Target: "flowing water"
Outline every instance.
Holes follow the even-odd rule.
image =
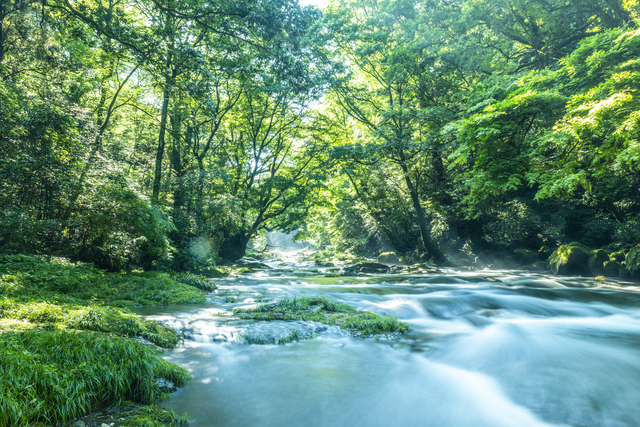
[[[416,275],[369,275],[365,277],[328,277],[307,267],[290,265],[263,272],[223,280],[206,305],[147,310],[143,314],[182,329],[187,336],[184,345],[164,354],[167,360],[191,370],[194,380],[161,404],[191,417],[193,426],[404,426],[469,427],[590,426],[597,427],[640,426],[640,288],[632,284],[613,284],[578,278],[564,278],[521,272],[463,272],[448,270]],[[397,317],[411,325],[411,331],[396,339],[356,339],[336,328],[313,323],[241,320],[228,314],[233,308],[255,306],[259,301],[295,296],[325,296],[360,309]],[[314,331],[319,337],[283,345],[268,344],[294,330],[304,334]]]

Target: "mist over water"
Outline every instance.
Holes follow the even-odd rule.
[[[182,413],[187,412],[195,426],[380,426],[488,427],[567,426],[615,427],[640,425],[640,291],[635,285],[611,285],[579,278],[560,279],[552,276],[509,272],[459,272],[448,270],[422,275],[380,275],[361,277],[323,277],[323,272],[304,265],[274,263],[271,271],[221,280],[219,289],[205,306],[146,310],[144,314],[186,331],[185,345],[164,354],[168,360],[191,370],[194,380],[161,404]],[[308,322],[262,322],[214,315],[234,308],[256,306],[258,298],[304,296],[325,296],[360,309],[397,317],[411,325],[412,330],[396,341],[353,338],[337,328]],[[282,345],[256,344],[293,331],[318,333],[318,338]]]

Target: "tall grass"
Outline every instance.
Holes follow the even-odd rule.
[[[111,333],[128,337],[138,337],[143,338],[163,348],[174,348],[180,341],[180,336],[170,329],[154,321],[141,318],[117,308],[92,305],[86,306],[81,306],[70,304],[61,304],[45,302],[22,302],[16,298],[5,298],[0,300],[0,318],[15,319],[37,324],[46,329],[71,329]]]
[[[134,340],[100,333],[32,330],[23,332],[7,332],[0,335],[0,427],[25,426],[37,421],[56,424],[87,414],[93,409],[119,403],[124,399],[143,404],[150,403],[161,396],[162,390],[154,380],[161,378],[172,382],[177,386],[183,385],[189,378],[188,372],[160,358],[155,350]]]

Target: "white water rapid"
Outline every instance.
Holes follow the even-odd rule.
[[[640,427],[640,290],[637,285],[514,272],[459,272],[448,270],[418,275],[372,275],[357,277],[324,277],[324,269],[286,264],[264,272],[221,280],[207,305],[195,307],[172,307],[141,312],[185,331],[185,344],[164,354],[167,360],[191,370],[194,379],[161,404],[191,417],[193,426],[363,427],[390,426],[469,427],[537,427],[548,426],[605,427]],[[354,338],[336,328],[305,322],[262,322],[215,315],[234,308],[255,306],[260,301],[296,296],[325,296],[361,309],[399,318],[411,325],[412,330],[396,340]],[[292,331],[317,333],[319,337],[283,345],[267,344]]]

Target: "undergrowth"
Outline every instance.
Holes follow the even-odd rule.
[[[67,259],[20,255],[0,255],[0,294],[7,296],[17,296],[29,300],[49,301],[54,298],[63,303],[80,303],[86,301],[120,307],[132,307],[175,304],[191,304],[204,303],[206,298],[205,292],[192,286],[172,279],[168,273],[158,272],[145,272],[109,273],[84,263],[71,263]]]
[[[312,321],[330,325],[334,325],[346,330],[355,336],[367,337],[373,335],[381,335],[395,333],[403,333],[409,330],[409,325],[400,321],[395,317],[387,317],[365,311],[358,311],[353,307],[347,304],[335,302],[325,297],[296,297],[292,299],[286,298],[279,301],[274,305],[264,304],[252,309],[233,309],[233,314],[243,319],[266,320],[287,320]]]
[[[167,381],[179,387],[189,379],[188,372],[160,358],[156,347],[145,344],[134,338],[142,338],[162,348],[175,348],[181,338],[176,332],[156,322],[139,317],[128,311],[128,307],[175,304],[204,303],[206,292],[198,288],[198,279],[189,276],[189,284],[174,279],[167,273],[151,272],[109,273],[84,263],[72,263],[65,259],[18,255],[0,255],[0,426],[56,425],[125,400],[147,405],[167,393]],[[176,426],[184,424],[184,419],[159,411],[152,405],[146,414],[136,412],[118,425]]]
[[[194,274],[190,272],[175,272],[171,271],[170,274],[173,279],[181,283],[193,286],[197,288],[207,292],[211,292],[217,289],[217,288],[212,281],[200,275]]]
[[[0,427],[28,425],[38,421],[50,424],[57,424],[86,414],[99,407],[119,404],[124,399],[147,405],[163,395],[163,390],[155,380],[163,379],[181,387],[190,377],[187,371],[170,363],[159,357],[156,350],[135,340],[94,332],[46,331],[36,329],[22,332],[6,332],[0,335],[0,408]]]

